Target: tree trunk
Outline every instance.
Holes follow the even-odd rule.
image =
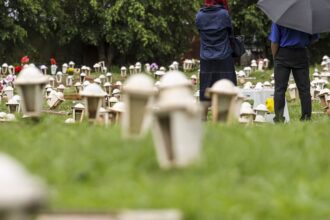
[[[98,49],[98,57],[99,61],[106,61],[106,51],[105,44],[106,43],[102,42],[100,44],[99,42]]]
[[[113,60],[114,56],[114,49],[111,45],[107,44],[106,57],[106,62],[109,66],[112,65]]]

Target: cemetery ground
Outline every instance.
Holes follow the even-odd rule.
[[[186,220],[253,219],[314,219],[330,219],[330,210],[327,206],[330,202],[330,168],[329,119],[327,115],[315,114],[312,122],[299,123],[300,111],[300,102],[289,103],[291,124],[245,126],[237,124],[231,126],[206,124],[202,158],[199,163],[189,169],[164,171],[159,168],[154,150],[151,134],[141,140],[122,140],[119,127],[92,126],[87,123],[76,125],[65,125],[64,120],[69,117],[50,115],[46,115],[37,123],[21,120],[14,123],[0,124],[0,151],[10,154],[20,161],[33,173],[43,178],[50,187],[50,209],[56,211],[93,211],[108,212],[125,209],[177,209],[182,211]],[[260,81],[270,80],[271,71],[264,73],[254,74]],[[67,100],[58,110],[69,111],[73,103]],[[321,112],[319,104],[315,102],[314,112]],[[0,110],[5,110],[5,105],[1,104]]]

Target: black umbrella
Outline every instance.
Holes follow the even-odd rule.
[[[330,32],[330,0],[259,0],[258,7],[275,23],[279,25],[297,30],[311,34],[327,32]]]

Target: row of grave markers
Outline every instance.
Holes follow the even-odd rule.
[[[102,120],[106,125],[110,119],[117,123],[121,121],[124,136],[130,137],[143,135],[150,126],[150,113],[155,117],[153,131],[159,131],[154,134],[156,149],[167,149],[167,163],[160,159],[161,166],[166,167],[171,165],[163,165],[173,163],[172,166],[180,166],[184,164],[190,164],[187,162],[181,163],[181,157],[188,161],[197,159],[197,153],[193,153],[192,159],[186,156],[180,156],[180,151],[184,152],[185,146],[190,146],[189,152],[198,152],[201,147],[201,115],[200,106],[196,103],[196,99],[193,94],[192,82],[186,78],[183,74],[177,71],[173,71],[165,74],[161,79],[157,90],[153,79],[146,75],[142,74],[135,74],[129,78],[123,86],[123,99],[117,98],[116,103],[112,106],[105,105],[105,98],[109,95],[102,89],[101,85],[95,82],[87,85],[80,93],[85,105],[78,104],[73,107],[73,118],[66,122],[70,122],[81,121],[84,114],[93,122]],[[253,123],[257,115],[248,104],[240,105],[242,100],[237,98],[239,91],[230,81],[222,80],[215,84],[208,92],[213,104],[212,110],[214,123],[218,121],[228,122],[232,121],[235,117],[243,123]],[[31,66],[23,69],[15,83],[22,98],[22,109],[24,117],[39,117],[42,112],[42,103],[45,87],[48,81],[47,77],[40,72],[36,67]],[[56,108],[60,103],[64,101],[63,91],[64,87],[59,87],[57,91],[53,91],[46,90],[47,102],[51,109]],[[233,109],[242,107],[238,116]],[[189,138],[181,138],[184,140],[176,140],[171,138],[184,137],[189,135]],[[181,144],[190,139],[191,143]],[[180,149],[178,153],[174,153],[176,148]],[[187,132],[182,135],[179,132]],[[188,155],[187,152],[181,155]],[[155,100],[153,105],[151,100]],[[164,153],[159,153],[159,155],[164,155]],[[178,143],[178,147],[174,146]]]
[[[197,103],[193,91],[193,86],[197,84],[197,76],[192,77],[194,83],[175,68],[169,72],[165,70],[157,84],[148,74],[133,73],[122,85],[119,81],[112,85],[112,75],[97,78],[91,83],[80,75],[79,82],[75,83],[76,92],[80,94],[83,99],[83,103],[77,103],[72,107],[73,115],[70,122],[82,122],[85,116],[93,123],[101,122],[107,124],[107,119],[121,124],[122,133],[125,138],[142,137],[152,128],[155,149],[160,167],[165,169],[185,167],[197,162],[201,156],[203,135],[202,112],[201,106]],[[51,109],[55,108],[64,101],[64,85],[60,84],[56,89],[54,84],[48,84],[51,79],[34,66],[32,65],[24,68],[11,88],[7,86],[4,91],[10,113],[22,111],[24,117],[38,117],[42,114],[43,100],[47,100],[47,103]],[[0,154],[0,208],[8,211],[8,219],[15,219],[12,215],[13,210],[22,210],[26,211],[28,206],[38,207],[45,201],[46,195],[45,185],[35,178],[28,175],[24,169],[10,158]],[[269,111],[265,105],[261,104],[254,108],[240,95],[240,90],[227,80],[217,81],[205,94],[212,100],[212,123],[233,123],[237,121],[246,124],[265,123],[265,116]],[[328,78],[321,78],[328,75],[316,72],[312,81],[313,97],[319,100],[323,108],[329,112],[330,106],[330,90],[326,88]],[[273,84],[269,82],[253,84],[249,81],[244,84],[244,89],[255,89],[272,88]],[[289,92],[294,91],[291,97],[298,98],[297,87],[292,83],[289,87]],[[16,219],[24,219],[22,216],[29,214],[22,211]],[[239,79],[250,75],[237,74]],[[19,96],[14,94],[14,87],[18,89]],[[8,190],[8,186],[19,190]],[[0,114],[0,118],[8,117]],[[73,83],[66,86],[72,87]]]
[[[84,78],[80,77],[80,81],[75,84],[76,90],[84,100],[83,103],[76,103],[72,108],[72,117],[65,122],[69,123],[82,122],[85,115],[91,122],[103,123],[107,125],[112,124],[122,124],[123,136],[127,137],[136,136],[143,136],[149,128],[152,121],[156,128],[152,131],[159,131],[154,136],[158,143],[163,142],[163,146],[158,148],[165,148],[169,143],[174,145],[177,141],[170,141],[172,136],[179,136],[175,133],[182,132],[180,128],[175,131],[168,132],[159,125],[157,130],[157,122],[162,122],[175,130],[175,126],[170,126],[168,120],[174,123],[181,120],[170,120],[170,116],[163,117],[165,110],[169,112],[174,109],[169,108],[165,103],[173,107],[178,107],[181,113],[184,110],[191,115],[196,112],[195,125],[197,126],[197,113],[201,116],[196,98],[193,93],[193,86],[192,81],[188,80],[183,74],[176,70],[164,73],[160,81],[155,83],[151,77],[145,74],[134,74],[122,85],[120,81],[116,82],[114,85],[110,83],[112,80],[112,75],[96,78],[92,83]],[[23,113],[23,117],[39,117],[42,112],[42,100],[46,100],[48,105],[51,110],[56,109],[64,100],[64,91],[65,87],[61,83],[55,90],[54,85],[48,84],[50,78],[43,74],[34,66],[31,65],[24,68],[15,83],[20,96],[14,96],[13,92],[6,97],[10,97],[7,103],[10,114],[21,110]],[[225,80],[221,80],[208,89],[206,95],[212,99],[212,121],[215,123],[219,122],[231,123],[236,121],[247,124],[260,123],[266,122],[265,116],[270,110],[263,104],[254,108],[248,103],[244,99],[240,94],[240,90],[230,82]],[[328,108],[329,90],[323,88],[325,83],[316,97],[327,112]],[[243,89],[257,89],[272,88],[272,83],[267,82],[263,83],[258,83],[254,88],[251,82],[246,82]],[[293,100],[298,97],[297,87],[293,84],[289,85],[289,93]],[[197,85],[198,76],[193,76],[194,84]],[[169,155],[173,154],[173,150],[166,150]],[[201,139],[198,135],[193,135],[192,141],[195,137]],[[163,118],[157,121],[157,116]],[[197,127],[195,131],[201,131]],[[197,140],[193,143],[200,143]],[[182,122],[179,126],[184,126]],[[168,137],[162,139],[161,136]],[[182,83],[177,85],[178,81]],[[170,88],[168,91],[164,88]],[[183,97],[179,97],[182,93]],[[165,149],[173,149],[168,147]]]
[[[55,109],[60,103],[64,101],[63,96],[65,87],[62,83],[63,81],[63,77],[60,71],[55,78],[51,77],[49,79],[50,84],[46,85],[47,102],[51,109]],[[121,87],[121,82],[119,81],[116,82],[115,86],[111,85],[112,79],[112,73],[107,73],[106,75],[102,74],[93,81],[102,86],[105,90],[110,97],[107,98],[108,104],[111,100],[112,103],[120,101],[116,96],[120,96],[120,89],[114,87]],[[330,73],[324,72],[323,71],[320,75],[317,70],[313,73],[314,79],[311,83],[311,93],[314,99],[318,99],[318,95],[319,93],[323,94],[328,92],[322,91],[327,84]],[[244,68],[245,71],[239,71],[237,74],[240,83],[245,83],[243,89],[254,89],[273,88],[274,84],[274,77],[272,74],[272,82],[267,81],[263,83],[259,82],[254,87],[251,82],[245,80],[249,80],[250,69]],[[9,99],[7,104],[11,109],[15,109],[14,106],[19,102],[19,98],[15,97],[15,99],[11,100],[13,96],[13,88],[8,84],[10,86],[6,86],[3,92],[4,101]],[[78,80],[74,85],[78,94],[80,92],[90,84],[90,81],[86,80],[85,68],[83,66],[80,76],[80,83]],[[296,86],[293,82],[288,88],[291,100],[294,100],[298,98],[298,91]],[[66,87],[72,87],[74,80],[74,76],[69,75],[66,79]],[[161,67],[159,71],[156,71],[155,78],[158,79],[165,74],[166,68]],[[197,85],[197,76],[193,75],[191,78]],[[174,69],[178,68],[177,62],[173,62]],[[55,82],[60,85],[56,88],[57,94],[54,89],[55,87]],[[74,63],[70,62],[71,67],[74,67]],[[137,66],[141,66],[141,64],[137,62]],[[198,96],[198,90],[195,95]],[[161,72],[161,74],[157,74],[157,72]],[[158,80],[155,84],[159,84]],[[117,101],[114,100],[117,98]],[[113,104],[109,104],[109,106]]]

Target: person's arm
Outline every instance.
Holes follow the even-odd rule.
[[[234,35],[232,28],[228,27],[227,29],[229,37],[231,38],[235,36]]]
[[[200,11],[196,14],[195,19],[195,24],[198,30],[202,29],[201,28],[201,12]]]
[[[271,31],[271,35],[270,33],[269,39],[271,42],[271,49],[273,58],[275,58],[276,54],[277,54],[279,49],[281,36],[279,28],[274,22],[272,25]]]
[[[272,41],[271,45],[271,49],[273,58],[274,60],[277,53],[279,48],[279,44],[277,43],[273,43]]]
[[[224,16],[223,18],[224,22],[223,22],[225,25],[228,32],[229,37],[234,37],[234,34],[232,22],[231,18],[228,12],[229,11],[227,11]]]

